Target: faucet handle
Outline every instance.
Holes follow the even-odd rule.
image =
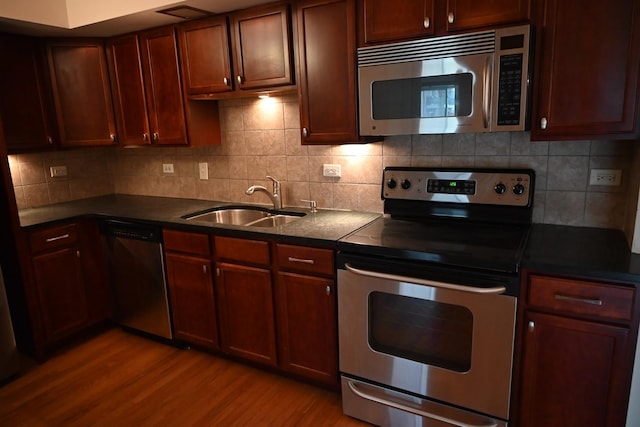
[[[317,212],[317,204],[315,200],[311,200],[301,199],[302,203],[303,202],[309,203],[310,207],[310,211],[313,213]]]
[[[265,177],[273,182],[273,189],[274,195],[277,195],[279,193],[280,185],[280,181],[275,178],[271,176],[268,175]]]

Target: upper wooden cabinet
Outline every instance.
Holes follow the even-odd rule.
[[[359,45],[365,45],[425,37],[431,35],[446,34],[450,32],[514,23],[519,23],[528,21],[530,14],[530,0],[408,0],[400,2],[391,2],[384,0],[358,0],[358,18],[361,30]]]
[[[292,59],[290,13],[288,4],[280,4],[278,5],[249,9],[231,14],[232,41],[236,81],[241,90],[288,85],[294,83]]]
[[[58,127],[60,135],[60,146],[65,147],[112,145],[116,143],[116,131],[104,45],[101,39],[61,39],[59,40],[48,40],[46,44],[50,77]]]
[[[302,144],[354,142],[359,140],[357,112],[356,74],[355,7],[354,0],[308,0],[298,2],[296,11],[298,84],[302,138]]]
[[[217,16],[183,23],[179,28],[180,52],[182,64],[182,70],[186,91],[191,95],[225,92],[233,90],[233,86],[227,16]]]
[[[50,92],[46,80],[46,68],[40,42],[35,38],[15,36],[1,36],[0,41],[0,94],[0,117],[2,117],[4,128],[4,136],[9,153],[53,148],[57,139],[53,126],[54,116],[51,106]]]
[[[190,102],[184,96],[179,65],[177,40],[174,27],[170,26],[109,39],[107,43],[116,116],[122,145],[211,145],[220,143],[218,108],[216,103]]]
[[[604,2],[596,0],[548,0],[537,2],[534,19],[537,35],[536,73],[534,80],[534,89],[531,140],[588,139],[595,137],[620,138],[636,138],[640,133],[639,117],[640,93],[638,83],[640,72],[640,3],[633,0],[621,0],[614,2]]]

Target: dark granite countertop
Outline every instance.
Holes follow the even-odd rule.
[[[629,246],[623,232],[619,230],[539,224],[534,223],[522,263],[522,268],[553,274],[558,274],[609,281],[624,282],[640,286],[640,255],[631,253]]]
[[[286,208],[284,210],[307,213],[298,220],[281,226],[266,228],[215,224],[194,220],[184,220],[182,216],[214,207],[239,204],[235,203],[188,199],[127,195],[109,195],[19,211],[21,226],[27,228],[49,223],[81,217],[106,217],[140,221],[204,232],[215,231],[220,234],[235,235],[242,237],[264,237],[333,247],[339,239],[378,218],[381,214],[366,212],[331,210],[319,210],[315,214],[304,208]],[[640,255],[631,253],[623,232],[619,230],[539,224],[534,223],[522,263],[522,268],[548,273],[610,281],[631,283],[640,286]]]
[[[380,214],[368,212],[331,210],[319,209],[315,214],[304,208],[283,208],[287,211],[302,212],[306,214],[298,220],[276,227],[263,228],[216,224],[195,220],[184,220],[181,216],[215,207],[230,205],[253,206],[245,204],[189,199],[128,195],[108,195],[19,211],[20,224],[24,229],[58,221],[82,217],[105,217],[139,221],[203,232],[209,232],[214,230],[218,233],[244,237],[261,235],[266,238],[280,238],[295,242],[306,242],[324,245],[334,245],[340,238],[378,218]]]

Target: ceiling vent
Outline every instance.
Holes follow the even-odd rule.
[[[198,9],[188,6],[180,6],[157,11],[157,13],[160,13],[176,17],[183,19],[188,19],[201,18],[209,15],[210,13],[206,11]]]

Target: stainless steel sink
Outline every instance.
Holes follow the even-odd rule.
[[[302,213],[293,213],[289,212],[285,213],[279,211],[275,212],[267,209],[255,207],[220,207],[188,214],[182,217],[184,219],[223,224],[263,227],[273,227],[285,224],[298,219],[306,214]]]

